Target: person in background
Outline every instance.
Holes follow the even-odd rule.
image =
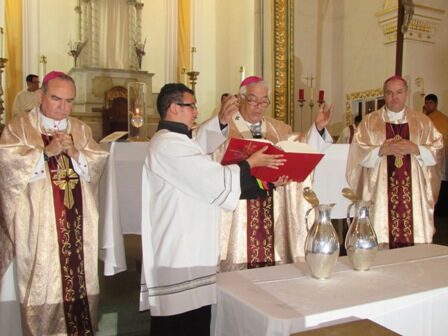
[[[310,186],[311,179],[307,179],[304,183],[291,182],[283,178],[273,184],[264,183],[268,187],[264,190],[260,190],[249,199],[240,200],[236,211],[223,211],[221,229],[221,259],[220,270],[224,271],[269,266],[297,261],[304,256],[304,243],[307,233],[304,220],[306,210],[310,208],[309,203],[304,200],[302,193],[304,186]],[[325,110],[324,105],[320,106],[315,119],[307,134],[293,134],[291,127],[283,122],[265,115],[270,104],[269,95],[269,85],[263,78],[256,76],[250,76],[241,82],[238,96],[239,102],[239,110],[232,118],[229,124],[229,138],[265,139],[275,144],[280,141],[287,140],[306,142],[316,150],[322,151],[332,143],[332,138],[326,129],[332,117],[333,106]],[[220,162],[229,142],[225,142],[215,154],[215,159]]]
[[[434,207],[439,193],[443,143],[442,136],[428,117],[422,113],[413,111],[405,105],[408,94],[408,83],[400,76],[392,76],[385,81],[383,86],[385,106],[380,109],[365,116],[359,125],[349,151],[346,176],[349,185],[363,200],[372,200],[371,220],[379,242],[383,247],[396,248],[410,246],[419,243],[431,243],[434,235]]]
[[[40,104],[41,94],[40,96],[39,87],[40,82],[38,76],[33,74],[29,74],[26,78],[26,82],[27,88],[19,92],[16,96],[13,103],[13,116],[17,116],[20,112],[28,112],[32,109]]]
[[[194,92],[182,84],[166,84],[161,90],[157,99],[157,108],[161,118],[156,134],[150,139],[142,177],[142,227],[143,283],[141,289],[141,310],[150,309],[151,319],[151,335],[181,335],[210,336],[211,305],[216,303],[216,275],[219,257],[218,230],[220,208],[234,209],[239,199],[259,188],[256,179],[250,175],[250,167],[265,166],[276,168],[284,163],[281,155],[264,155],[265,147],[237,165],[224,166],[212,160],[210,154],[226,139],[229,121],[237,109],[235,96],[225,97],[219,113],[192,132],[198,113]]]
[[[442,167],[441,186],[439,197],[435,207],[435,214],[438,216],[448,216],[448,147],[448,117],[440,111],[438,109],[438,97],[434,94],[428,94],[425,98],[425,103],[423,107],[423,111],[432,121],[439,132],[442,133],[444,140],[444,159]]]
[[[98,227],[97,194],[99,180],[108,155],[94,140],[90,128],[82,122],[70,116],[76,93],[75,83],[71,77],[61,72],[53,71],[45,76],[42,87],[42,103],[27,113],[21,113],[7,124],[0,138],[0,216],[0,282],[14,258],[17,268],[17,280],[18,296],[21,307],[23,335],[93,335],[96,329],[99,294],[98,271]]]
[[[362,115],[358,114],[354,119],[354,123],[344,128],[341,133],[337,141],[338,144],[349,144],[353,141],[353,137],[358,126],[362,119]]]

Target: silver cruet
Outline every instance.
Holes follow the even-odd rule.
[[[370,222],[369,215],[369,211],[372,201],[354,200],[347,209],[347,222],[349,229],[346,236],[345,245],[348,257],[352,265],[355,270],[364,271],[369,270],[376,256],[378,248],[378,243],[376,234]],[[352,223],[350,217],[350,211],[354,204],[355,206],[355,216]]]
[[[305,217],[305,220],[308,233],[305,243],[305,259],[313,277],[319,279],[324,279],[328,278],[333,270],[339,255],[339,242],[337,234],[331,222],[331,211],[335,204],[319,204],[308,210]],[[315,210],[315,219],[311,228],[308,227],[308,216],[312,210]]]

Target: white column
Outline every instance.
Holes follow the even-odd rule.
[[[166,0],[166,34],[165,53],[166,57],[165,78],[165,82],[177,82],[178,51],[178,0]]]
[[[136,2],[135,6],[136,10],[136,41],[140,43],[143,42],[142,39],[142,11],[144,4],[140,2]]]
[[[39,4],[39,0],[24,0],[23,3],[23,64],[24,76],[30,73],[39,74]],[[24,84],[26,79],[22,78]]]
[[[129,31],[128,32],[128,53],[129,57],[128,58],[129,68],[133,69],[137,69],[137,63],[135,51],[135,43],[137,42],[136,37],[136,0],[128,0],[128,21],[129,19],[128,27]]]
[[[91,0],[91,9],[92,13],[91,20],[91,35],[90,37],[92,42],[91,45],[91,57],[89,66],[98,67],[99,63],[99,42],[100,34],[99,19],[100,21],[99,14],[99,9],[98,0]]]
[[[91,64],[92,41],[91,30],[91,0],[81,0],[81,41],[84,42],[87,40],[87,43],[82,51],[78,60],[78,66],[90,66]]]
[[[78,41],[82,41],[82,11],[81,0],[78,0],[77,7],[76,5],[75,10],[77,17],[77,39]]]

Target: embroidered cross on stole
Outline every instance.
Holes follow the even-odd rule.
[[[93,331],[88,299],[84,262],[83,219],[82,196],[81,186],[78,174],[74,170],[70,159],[64,152],[58,155],[48,158],[48,165],[53,192],[53,198],[59,249],[60,269],[61,273],[64,315],[68,335],[93,335]],[[45,145],[51,141],[51,136],[42,135]]]

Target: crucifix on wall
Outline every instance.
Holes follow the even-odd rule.
[[[396,75],[402,75],[403,52],[404,34],[406,33],[413,16],[414,10],[414,5],[413,0],[399,0],[398,3],[397,31],[396,57],[395,70]]]

